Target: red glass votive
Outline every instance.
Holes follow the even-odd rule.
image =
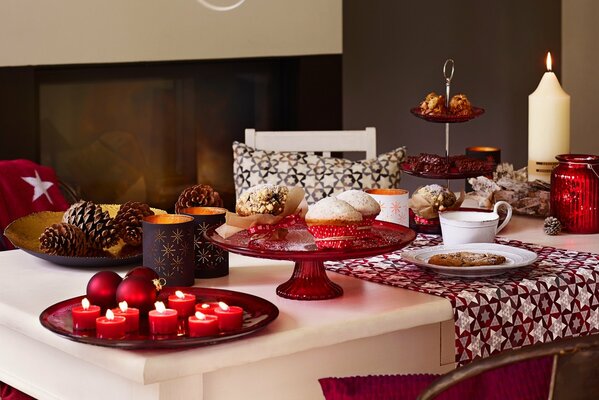
[[[115,316],[125,317],[126,320],[125,327],[126,332],[134,332],[139,330],[139,309],[125,306],[127,305],[125,304],[124,308],[116,308],[112,310]]]
[[[176,310],[164,308],[164,304],[161,302],[156,302],[156,310],[152,310],[148,313],[150,333],[155,335],[164,334],[173,334],[177,332],[178,326],[178,314]]]
[[[214,308],[214,314],[218,317],[219,329],[223,331],[232,331],[241,329],[243,322],[243,308],[236,306],[229,306],[221,302],[217,308]]]
[[[571,233],[590,234],[599,233],[599,156],[584,154],[563,154],[556,157],[559,162],[558,166],[554,168],[551,174],[550,209],[551,215],[557,218],[561,223],[564,230]]]
[[[214,315],[207,315],[197,311],[194,315],[188,317],[188,332],[190,337],[198,337],[211,336],[215,335],[219,333],[219,329],[218,318]]]
[[[126,322],[126,318],[121,316],[114,316],[111,310],[107,310],[106,316],[96,318],[96,337],[104,339],[120,339],[125,336]]]
[[[175,294],[168,296],[168,304],[169,308],[177,311],[179,318],[184,318],[194,314],[195,310],[195,305],[196,299],[195,295],[189,294],[184,293],[180,291],[176,291]]]
[[[72,315],[73,325],[73,330],[92,330],[96,329],[96,318],[100,317],[101,310],[99,306],[94,305],[90,305],[88,300],[85,297],[82,301],[82,305],[73,307],[71,311]]]
[[[198,311],[204,313],[202,314],[210,315],[214,315],[214,309],[220,306],[218,302],[209,302],[207,303],[199,303],[195,305],[195,311],[198,312]]]

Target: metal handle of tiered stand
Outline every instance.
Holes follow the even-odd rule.
[[[443,69],[443,74],[445,78],[446,92],[446,109],[449,109],[450,89],[451,82],[454,72],[454,59],[447,59],[444,64]],[[449,123],[445,122],[445,154],[448,162],[450,153],[449,146]],[[449,179],[447,179],[447,187],[449,190]]]

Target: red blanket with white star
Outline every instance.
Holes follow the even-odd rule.
[[[0,233],[3,233],[8,224],[16,219],[34,212],[45,211],[65,211],[69,205],[60,190],[55,172],[52,168],[40,165],[28,160],[20,159],[18,160],[6,160],[0,161]],[[5,237],[0,236],[6,248],[14,248]]]

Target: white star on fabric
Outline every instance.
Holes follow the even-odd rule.
[[[40,196],[45,195],[49,202],[53,205],[53,202],[48,193],[47,189],[51,187],[54,183],[49,181],[42,181],[36,169],[35,172],[35,177],[21,177],[24,181],[33,186],[34,192],[32,202],[35,202]]]

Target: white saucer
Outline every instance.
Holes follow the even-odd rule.
[[[509,246],[492,243],[473,243],[448,246],[443,245],[425,248],[417,250],[404,252],[400,255],[404,260],[424,268],[432,270],[442,275],[460,277],[485,277],[499,275],[514,269],[532,264],[537,258],[537,254],[531,251]],[[506,257],[506,262],[499,265],[477,266],[466,266],[458,267],[434,265],[428,263],[428,259],[434,255],[439,254],[451,253],[465,251],[477,253],[492,253]]]

